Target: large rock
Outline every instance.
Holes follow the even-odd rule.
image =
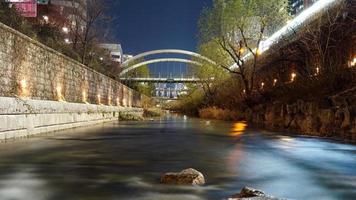
[[[205,183],[205,179],[202,173],[194,169],[190,168],[177,173],[172,173],[172,172],[164,174],[161,178],[161,183],[165,184],[178,185],[204,185]]]
[[[262,191],[247,187],[245,187],[239,192],[241,193],[238,193],[229,198],[228,200],[283,200],[278,198],[277,198],[267,195]]]

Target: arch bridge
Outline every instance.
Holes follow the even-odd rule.
[[[215,64],[215,62],[208,58],[197,53],[189,51],[176,49],[163,49],[161,50],[155,50],[142,53],[135,56],[126,61],[122,64],[122,68],[123,68],[122,72],[119,74],[120,80],[128,80],[130,79],[124,76],[128,74],[128,73],[140,67],[149,65],[157,63],[181,63],[188,64],[192,66],[202,66],[204,62],[207,62],[211,64]],[[142,59],[148,56],[156,55],[160,55],[161,54],[175,54],[189,56],[192,58],[190,59],[174,58],[170,57],[168,58],[164,58],[147,60]],[[139,81],[139,82],[144,80],[138,79],[135,80]],[[167,79],[173,77],[166,77]],[[182,81],[184,80],[181,76]],[[192,60],[194,58],[197,60]],[[184,81],[189,81],[188,79]],[[134,77],[137,78],[141,78],[139,77]],[[165,77],[161,77],[159,78],[163,78]],[[198,79],[193,79],[196,80]]]
[[[194,76],[194,74],[188,75],[188,68],[196,66],[197,67],[201,67],[207,63],[211,64],[215,64],[215,62],[208,58],[197,53],[190,51],[175,49],[163,49],[159,50],[156,50],[144,52],[137,55],[122,63],[122,69],[123,69],[119,75],[119,80],[126,82],[155,83],[156,85],[155,96],[162,97],[169,97],[173,96],[177,97],[180,93],[183,87],[177,87],[178,84],[193,83],[199,83],[213,80],[212,78],[208,79],[200,79]],[[154,69],[155,65],[161,65],[158,67],[162,67],[166,68],[163,70],[160,68],[157,73],[150,74],[149,77],[142,77],[132,76],[132,72],[137,69],[144,66],[149,66],[150,70]],[[180,69],[178,73],[175,72],[176,64],[178,64]],[[174,84],[174,88],[168,87],[166,85],[171,83]],[[178,55],[180,57],[173,56],[171,54]],[[182,68],[187,70],[183,73]],[[151,58],[156,56],[160,58]],[[189,58],[182,58],[183,56]],[[167,73],[162,72],[166,71]]]

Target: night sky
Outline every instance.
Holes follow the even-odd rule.
[[[125,54],[136,54],[150,50],[171,48],[195,51],[196,47],[198,30],[197,29],[197,22],[203,8],[211,5],[211,0],[118,0],[118,3],[114,3],[110,11],[115,20],[112,23],[112,28],[114,32],[113,40],[122,44],[122,47]]]

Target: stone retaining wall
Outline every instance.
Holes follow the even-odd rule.
[[[86,102],[94,104],[116,105],[140,107],[141,96],[131,89],[120,83],[83,65],[76,61],[10,28],[5,25],[0,23],[0,96],[11,97],[19,97],[27,99],[63,101],[81,103]]]
[[[0,23],[0,141],[4,141],[15,138],[27,137],[36,134],[81,126],[114,120],[118,120],[119,112],[130,112],[143,113],[142,109],[132,107],[141,107],[141,103],[146,97],[118,82],[85,66],[74,60]]]

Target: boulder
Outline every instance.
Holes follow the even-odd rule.
[[[204,185],[205,183],[205,179],[202,173],[194,169],[190,168],[188,169],[183,170],[180,172],[176,172],[172,173],[172,172],[164,174],[161,178],[161,183],[165,184],[176,185]]]
[[[245,187],[239,192],[241,193],[238,193],[229,198],[228,200],[282,200],[278,198],[277,198],[267,195],[262,191],[255,189],[247,187]]]

